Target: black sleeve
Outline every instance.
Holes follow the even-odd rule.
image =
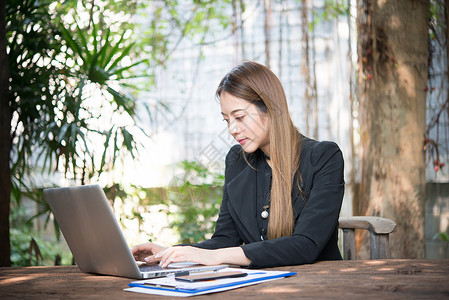
[[[254,268],[312,263],[316,260],[327,243],[338,224],[338,220],[344,192],[344,164],[341,151],[335,143],[329,142],[316,143],[308,157],[308,161],[301,162],[310,165],[307,176],[313,176],[312,185],[307,203],[297,219],[292,236],[287,236],[271,240],[257,242],[241,246],[245,254],[252,262],[249,267]]]

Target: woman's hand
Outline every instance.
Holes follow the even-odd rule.
[[[167,267],[170,263],[177,262],[183,262],[185,261],[197,263],[204,265],[217,265],[226,263],[231,264],[244,265],[248,265],[252,262],[244,255],[242,248],[238,247],[225,248],[213,250],[204,249],[190,246],[175,246],[166,249],[156,254],[155,259],[160,261],[160,267]]]
[[[217,265],[221,263],[219,260],[217,255],[214,256],[215,250],[208,250],[195,247],[187,246],[176,246],[168,248],[164,251],[159,252],[155,257],[156,259],[160,259],[160,267],[167,267],[170,263],[177,262],[182,262],[187,261],[201,264],[206,265]]]
[[[141,244],[134,246],[131,250],[131,251],[136,261],[144,261],[148,263],[152,263],[157,262],[160,260],[155,258],[155,255],[167,249],[167,247],[165,247],[149,242]]]

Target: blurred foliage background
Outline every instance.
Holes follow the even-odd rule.
[[[146,111],[150,120],[152,116],[147,103],[137,103],[139,92],[150,89],[153,83],[155,66],[163,65],[184,38],[202,40],[208,29],[208,20],[218,20],[221,26],[227,27],[230,19],[221,11],[228,1],[188,1],[188,12],[179,1],[92,1],[11,0],[6,3],[7,52],[10,64],[12,125],[11,173],[12,177],[12,198],[10,220],[11,255],[12,265],[22,265],[71,263],[70,255],[57,243],[45,242],[39,234],[52,223],[56,240],[60,240],[59,230],[42,195],[42,189],[53,184],[46,179],[59,171],[71,184],[88,184],[97,180],[104,174],[113,171],[117,161],[127,156],[136,157],[143,139],[152,138],[137,123],[138,116],[135,110]],[[138,198],[136,205],[142,207],[156,203],[164,205],[164,209],[173,219],[170,224],[182,237],[182,242],[197,242],[213,230],[221,193],[215,187],[219,182],[218,174],[210,183],[192,184],[191,178],[204,179],[206,171],[194,163],[184,162],[182,166],[186,176],[178,179],[177,186],[165,191],[162,197],[157,197],[151,190],[139,187],[132,187],[125,191],[118,182],[104,188],[112,203],[117,199],[125,202],[131,198]],[[152,103],[152,109],[169,113],[170,107],[162,102]],[[34,201],[38,212],[30,217],[31,208],[22,203],[24,198]],[[133,208],[130,215],[121,212],[120,219],[142,218]],[[193,204],[188,196],[193,193],[198,196]],[[178,208],[176,212],[168,208],[175,202]],[[139,27],[142,19],[146,19],[145,27]],[[36,219],[45,221],[36,227]]]

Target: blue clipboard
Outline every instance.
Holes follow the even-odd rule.
[[[190,284],[192,286],[190,288],[188,284],[178,284],[174,283],[169,285],[163,284],[152,283],[151,284],[152,280],[146,281],[148,283],[143,283],[143,281],[139,281],[128,284],[129,287],[137,287],[142,288],[159,290],[192,294],[203,292],[213,292],[213,290],[224,288],[231,288],[235,286],[253,283],[292,276],[298,274],[294,272],[281,272],[281,273],[274,271],[259,271],[257,272],[248,272],[248,276],[236,278],[231,279],[233,280],[226,280],[225,284],[222,279],[214,280],[214,284],[210,284],[210,283],[205,286],[201,286]],[[263,276],[259,275],[263,274]]]

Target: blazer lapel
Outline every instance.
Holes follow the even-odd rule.
[[[256,171],[249,166],[247,167],[231,181],[226,185],[229,199],[230,211],[231,212],[240,232],[247,238],[246,243],[260,241],[260,235],[255,216],[256,216],[257,178]]]

